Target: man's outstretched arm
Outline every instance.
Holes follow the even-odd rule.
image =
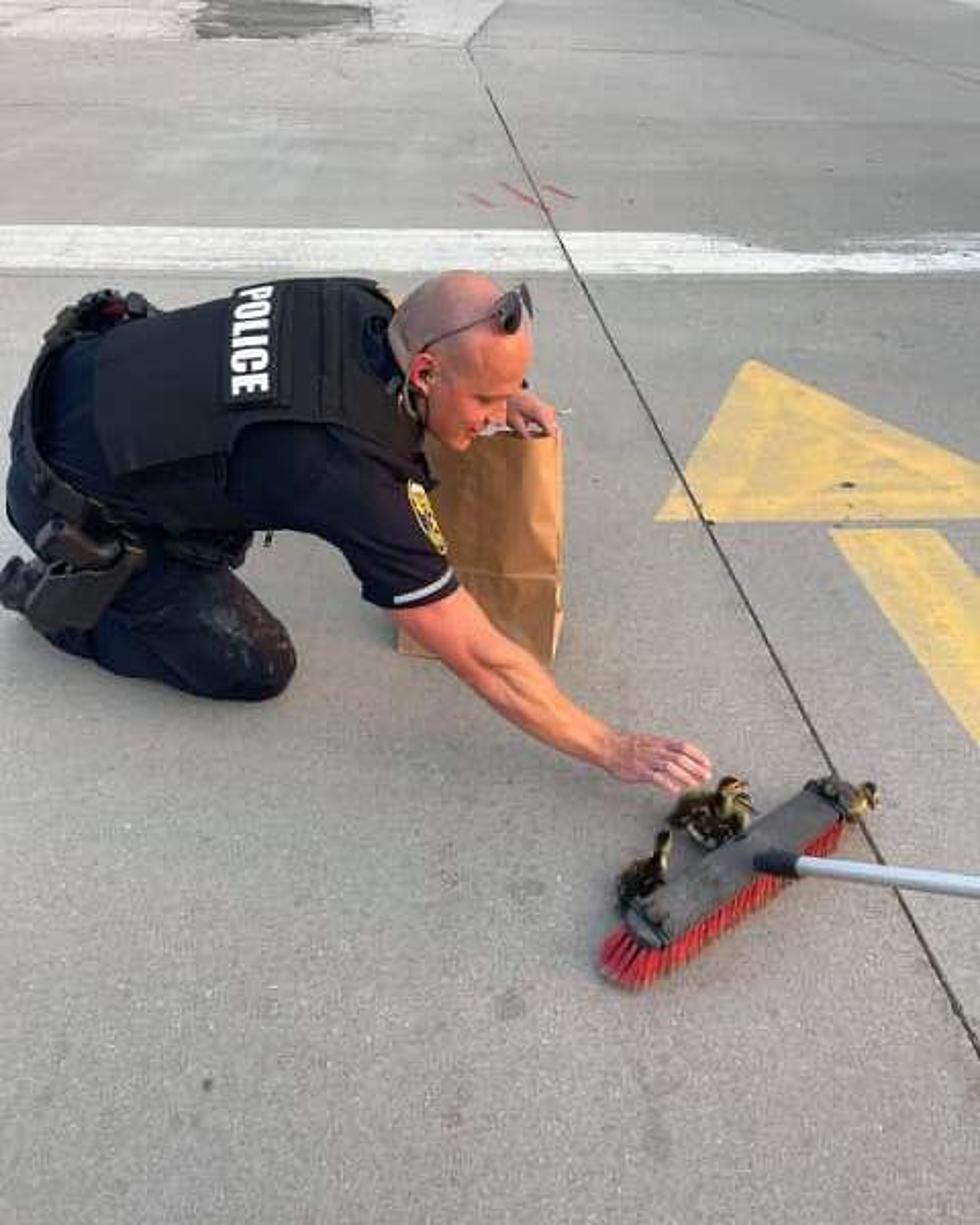
[[[616,731],[574,704],[558,688],[549,672],[530,654],[497,630],[467,591],[460,589],[446,598],[421,607],[392,611],[394,622],[432,652],[507,719],[546,744],[603,769],[623,782],[654,783],[673,793],[699,785],[710,776],[710,761],[695,745],[675,739]]]

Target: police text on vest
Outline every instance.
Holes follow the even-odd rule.
[[[268,393],[270,389],[270,324],[272,316],[274,285],[260,285],[236,290],[233,310],[230,343],[230,382],[232,398]]]

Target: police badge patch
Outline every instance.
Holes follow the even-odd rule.
[[[407,496],[417,521],[420,527],[436,551],[441,555],[445,556],[448,550],[446,541],[424,488],[419,482],[409,480],[407,484]]]

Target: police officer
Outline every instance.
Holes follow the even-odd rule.
[[[507,718],[540,740],[629,782],[654,783],[673,793],[706,780],[711,766],[700,748],[677,739],[614,730],[572,703],[533,657],[496,630],[455,578],[425,496],[433,483],[421,448],[425,431],[460,452],[489,424],[554,431],[555,411],[531,393],[523,379],[531,358],[530,299],[525,286],[505,292],[483,275],[458,272],[426,280],[396,309],[374,282],[349,278],[291,280],[245,285],[230,297],[164,313],[106,291],[49,338],[15,411],[7,492],[7,517],[40,557],[29,564],[8,562],[0,587],[5,605],[22,610],[52,644],[122,675],[154,679],[211,699],[261,700],[283,692],[297,661],[287,630],[234,573],[255,530],[290,529],[315,534],[342,550],[368,601],[379,606]]]

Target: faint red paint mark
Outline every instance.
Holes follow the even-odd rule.
[[[469,198],[483,206],[490,208],[495,208],[498,206],[485,197],[475,192],[470,191],[465,193]]]
[[[541,203],[534,197],[503,181],[499,181],[499,186],[515,197],[532,206],[538,208],[542,207]]]
[[[542,191],[547,191],[562,198],[570,200],[577,200],[578,197],[557,186],[549,184],[542,184]]]

